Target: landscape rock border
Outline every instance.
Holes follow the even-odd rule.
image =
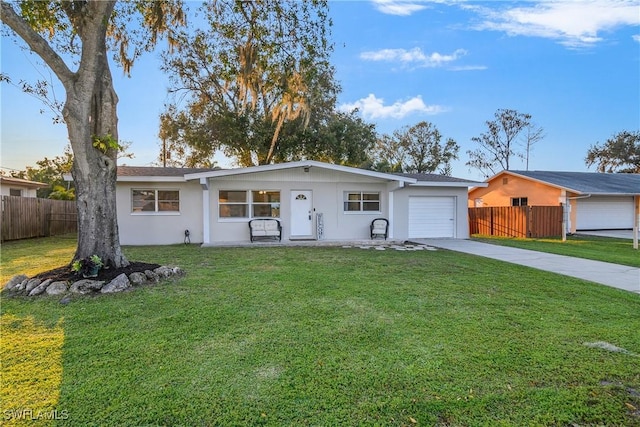
[[[43,280],[38,278],[30,278],[25,275],[19,275],[15,276],[7,282],[2,290],[3,296],[17,296],[30,297],[64,295],[90,295],[118,293],[140,286],[157,284],[163,281],[184,276],[185,272],[178,266],[161,266],[160,267],[142,272],[134,272],[128,275],[123,273],[109,281],[82,279],[74,281],[54,281],[50,279]]]

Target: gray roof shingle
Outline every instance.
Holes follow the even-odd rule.
[[[627,195],[636,194],[640,194],[640,174],[610,173],[572,172],[544,171],[520,171],[514,170],[509,172],[551,184],[585,194],[605,194],[609,195],[618,194],[623,194]]]
[[[118,176],[123,177],[139,177],[143,176],[152,177],[181,177],[187,174],[190,174],[220,170],[220,168],[202,168],[152,167],[130,166],[118,166],[117,171]],[[419,182],[427,182],[476,183],[474,181],[437,174],[401,173],[394,173],[393,175],[416,179]]]
[[[205,172],[220,169],[218,168],[192,168],[164,167],[151,167],[129,166],[117,166],[117,176],[153,176],[176,177],[184,176],[185,174]]]
[[[427,173],[393,173],[393,175],[397,175],[409,178],[415,179],[419,182],[443,182],[476,183],[480,183],[480,182],[443,175]]]

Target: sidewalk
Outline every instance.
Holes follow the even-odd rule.
[[[640,294],[640,268],[565,256],[483,243],[468,240],[456,239],[412,239],[412,241],[449,250],[481,256],[534,268],[586,280]]]

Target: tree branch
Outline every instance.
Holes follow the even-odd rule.
[[[73,79],[74,74],[67,66],[63,60],[51,47],[48,42],[35,31],[18,15],[10,4],[4,1],[0,1],[1,10],[0,16],[0,20],[7,25],[20,37],[29,45],[30,49],[39,55],[52,70],[65,86]]]

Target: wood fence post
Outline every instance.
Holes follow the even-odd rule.
[[[494,208],[492,207],[490,211],[490,235],[493,236],[494,234]]]

